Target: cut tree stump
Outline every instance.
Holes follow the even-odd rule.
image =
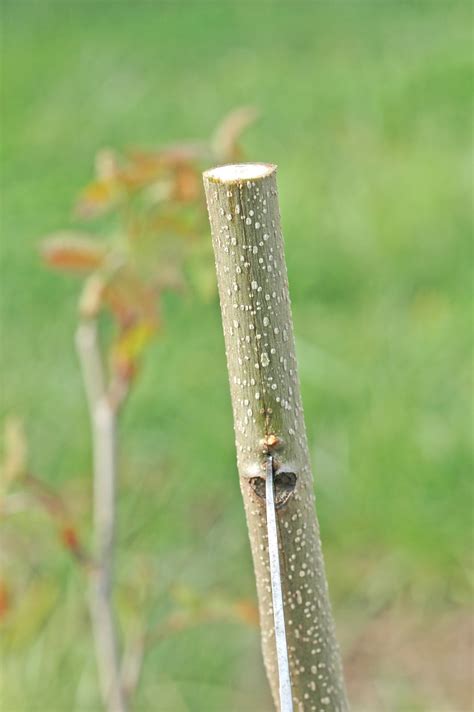
[[[203,174],[214,247],[233,411],[240,482],[246,513],[257,584],[264,659],[275,703],[278,708],[278,680],[269,563],[265,500],[265,467],[271,455],[273,464],[285,622],[294,708],[299,712],[345,712],[348,707],[338,646],[336,641],[320,542],[312,478],[298,377],[283,240],[281,231],[275,166],[261,162],[218,167]]]

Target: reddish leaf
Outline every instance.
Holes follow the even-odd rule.
[[[201,187],[200,174],[198,177],[193,165],[203,152],[202,144],[178,144],[153,152],[140,152],[136,151],[130,154],[128,163],[122,168],[118,175],[119,180],[127,190],[135,190],[152,184],[159,180],[177,182],[176,194],[172,197],[179,200],[192,200],[198,195]]]
[[[195,163],[209,158],[209,151],[204,142],[182,141],[184,142],[164,146],[156,150],[147,152],[135,149],[129,153],[129,157],[132,162],[138,165],[153,165],[155,169],[159,167],[166,168],[175,168],[182,165]]]
[[[155,329],[157,325],[156,303],[157,299],[156,290],[139,275],[134,269],[126,267],[117,270],[105,287],[103,294],[103,301],[117,319],[122,330],[136,324],[137,320],[144,321],[154,324]]]
[[[190,165],[183,164],[177,168],[175,175],[174,188],[172,194],[172,198],[179,202],[190,202],[195,200],[200,196],[202,191],[200,174]]]
[[[77,233],[62,232],[54,235],[44,241],[41,246],[41,254],[46,264],[50,267],[65,271],[79,272],[80,273],[91,271],[103,265],[105,256],[104,250],[85,236]]]
[[[11,607],[11,599],[9,590],[5,582],[0,580],[0,619],[3,619],[6,615]]]
[[[233,606],[235,614],[239,619],[248,624],[254,626],[259,626],[259,618],[258,609],[256,605],[251,601],[246,599],[242,599],[235,602]]]
[[[81,544],[77,531],[73,525],[69,524],[64,524],[60,529],[59,533],[60,539],[64,547],[75,559],[79,563],[83,565],[91,563]]]
[[[64,525],[60,531],[60,538],[63,544],[66,549],[73,553],[77,553],[80,548],[79,539],[76,531],[74,527],[70,525]]]

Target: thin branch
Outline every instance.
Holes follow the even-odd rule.
[[[91,418],[100,399],[106,396],[105,378],[102,359],[98,342],[97,323],[96,319],[84,319],[79,325],[76,332],[76,346],[80,362],[82,375],[86,393]]]
[[[131,699],[138,685],[143,667],[143,660],[146,649],[146,632],[144,631],[140,634],[138,634],[130,640],[123,653],[121,664],[121,682],[124,693],[127,700]]]
[[[94,464],[93,501],[93,528],[94,532],[96,565],[91,569],[90,578],[89,605],[96,650],[96,656],[100,688],[104,705],[108,712],[126,712],[126,703],[121,681],[119,646],[112,600],[112,580],[115,526],[116,452],[116,413],[107,396],[101,353],[98,341],[96,320],[88,319],[81,322],[77,330],[76,341],[88,403],[92,431]]]

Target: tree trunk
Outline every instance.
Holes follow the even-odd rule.
[[[265,467],[271,454],[273,462],[286,634],[289,657],[293,702],[297,712],[348,711],[339,652],[335,636],[314,503],[313,484],[298,379],[286,268],[279,213],[275,166],[267,164],[240,164],[213,169],[203,173],[215,255],[233,410],[240,483],[245,507],[257,583],[264,659],[275,703],[278,708],[278,673],[276,657],[265,506]]]

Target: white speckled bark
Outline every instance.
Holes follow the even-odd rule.
[[[277,512],[285,617],[294,707],[299,712],[332,712],[348,710],[339,652],[335,637],[315,509],[313,486],[297,371],[287,277],[279,213],[275,166],[266,164],[243,164],[214,169],[203,174],[215,255],[233,410],[240,482],[246,512],[257,583],[264,659],[276,706],[278,702],[278,676],[274,639],[263,479],[266,457],[272,453],[275,465],[276,497],[281,504]]]

